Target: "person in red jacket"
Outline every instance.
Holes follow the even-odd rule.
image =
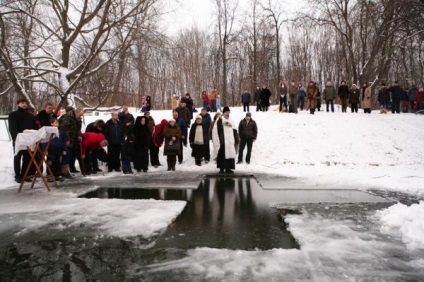
[[[108,145],[108,141],[105,138],[104,133],[86,132],[81,135],[82,139],[81,144],[81,158],[84,162],[83,175],[89,175],[93,172],[91,169],[93,166],[92,161],[92,153],[96,148],[100,147],[104,147]]]
[[[152,135],[152,144],[150,148],[150,152],[151,162],[152,166],[156,168],[161,165],[159,161],[159,148],[162,146],[164,138],[163,133],[163,129],[166,124],[167,124],[167,120],[163,119],[160,124],[155,125]]]
[[[415,111],[424,110],[424,89],[422,86],[416,94],[415,101]]]

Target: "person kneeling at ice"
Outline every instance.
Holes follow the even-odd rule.
[[[205,156],[206,142],[208,142],[207,136],[205,136],[204,131],[202,120],[202,116],[198,115],[196,118],[194,125],[191,127],[189,137],[190,146],[192,149],[192,155],[195,159],[195,164],[199,166],[201,166],[201,162],[203,157]]]
[[[220,170],[220,173],[234,173],[232,171],[235,167],[236,148],[238,145],[238,136],[235,124],[229,119],[230,111],[229,107],[224,107],[222,117],[218,118],[213,128],[212,133],[212,137],[214,149],[214,158],[217,162],[217,166]]]
[[[81,158],[83,161],[83,167],[82,171],[83,175],[89,175],[93,172],[91,168],[93,167],[92,160],[93,162],[92,153],[93,151],[99,147],[104,147],[108,145],[108,141],[106,140],[104,134],[102,133],[86,132],[82,134],[81,149]]]
[[[55,179],[59,181],[63,181],[64,180],[61,174],[61,167],[62,157],[66,156],[66,142],[65,137],[62,130],[58,129],[59,136],[52,139],[50,145],[48,149],[47,162]],[[57,118],[53,117],[49,119],[49,125],[53,127],[58,127],[59,125]],[[42,143],[42,149],[44,150],[47,143]],[[53,181],[50,177],[47,181],[51,182]]]

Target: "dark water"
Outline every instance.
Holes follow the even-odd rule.
[[[337,191],[333,190],[263,190],[253,177],[205,178],[197,189],[177,189],[101,188],[81,196],[89,198],[95,197],[107,200],[111,198],[134,199],[183,200],[188,202],[180,217],[160,235],[154,238],[145,239],[141,237],[121,238],[100,236],[89,226],[59,230],[46,228],[32,231],[24,235],[0,234],[0,281],[192,281],[193,277],[183,271],[170,271],[150,272],[148,266],[181,260],[188,256],[186,251],[201,247],[249,250],[267,250],[275,248],[289,249],[300,248],[295,239],[287,229],[283,219],[285,214],[297,214],[302,207],[300,203],[311,203],[332,202],[341,203],[384,202],[384,199],[354,190]],[[278,209],[273,207],[271,203],[278,203]],[[295,206],[300,209],[291,209]]]
[[[89,198],[151,199],[162,200],[183,200],[188,202],[184,211],[177,219],[157,241],[155,246],[161,248],[177,247],[181,249],[188,249],[199,247],[251,250],[257,249],[266,250],[276,248],[295,248],[299,247],[292,235],[286,229],[280,215],[280,211],[269,206],[270,198],[263,195],[264,191],[253,178],[222,178],[218,179],[206,178],[197,189],[180,190],[172,189],[124,189],[102,188],[82,196]]]

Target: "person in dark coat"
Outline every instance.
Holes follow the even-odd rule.
[[[150,112],[148,111],[149,112],[145,112],[144,115],[147,119],[147,127],[148,125],[151,140],[153,139],[153,132],[156,125],[155,122],[154,118],[152,117]],[[157,161],[156,163],[154,159],[156,157],[158,157],[158,152],[155,151],[155,148],[156,149],[153,141],[151,141],[150,144],[149,150],[150,158],[151,165],[153,166],[158,162],[158,158]]]
[[[262,111],[261,100],[261,90],[259,86],[257,86],[256,89],[254,96],[254,101],[256,104],[256,111]]]
[[[163,133],[164,126],[169,122],[165,119],[163,119],[160,123],[156,125],[152,134],[152,141],[153,145],[150,148],[151,163],[153,167],[157,167],[162,165],[159,160],[159,148],[162,146],[164,138]]]
[[[198,115],[196,118],[195,122],[191,128],[190,131],[189,139],[190,147],[192,148],[192,152],[191,156],[195,158],[195,164],[199,166],[201,166],[201,162],[202,160],[205,156],[205,144],[209,141],[206,135],[205,134],[204,127],[202,123],[202,116]]]
[[[246,111],[249,112],[249,106],[251,102],[251,94],[246,90],[245,89],[241,96],[241,100],[243,107],[243,111],[246,112]]]
[[[59,136],[51,139],[50,145],[48,149],[47,162],[52,172],[52,173],[56,180],[63,181],[63,178],[61,174],[61,167],[62,157],[67,155],[66,148],[66,142],[65,137],[62,130],[58,129]],[[51,117],[48,126],[57,127],[60,125],[56,117]]]
[[[151,137],[150,132],[148,126],[148,120],[146,116],[140,116],[142,117],[137,117],[135,125],[133,130],[135,138],[134,146],[135,148],[135,156],[133,160],[134,162],[134,167],[139,173],[142,169],[144,173],[148,171],[149,157],[149,149],[151,141]]]
[[[253,144],[256,140],[257,138],[258,130],[256,122],[251,118],[251,113],[246,113],[246,117],[242,120],[241,120],[239,124],[238,131],[240,139],[240,145],[238,155],[238,164],[242,163],[243,157],[243,152],[247,144],[246,164],[250,164],[251,155]]]
[[[307,103],[307,107],[309,108],[310,112],[310,114],[314,114],[315,113],[316,105],[316,97],[318,90],[316,86],[315,85],[314,81],[310,81],[307,87],[306,91]]]
[[[388,108],[390,104],[390,92],[387,88],[385,84],[386,83],[382,83],[380,89],[378,93],[378,97],[377,99],[380,105],[380,108],[383,109],[388,109]]]
[[[360,102],[360,88],[359,90],[356,84],[353,84],[350,91],[349,97],[349,101],[351,105],[351,112],[354,113],[358,113],[358,106]]]
[[[15,145],[16,140],[18,133],[22,133],[25,129],[38,129],[36,124],[35,117],[28,112],[28,101],[25,99],[20,99],[17,101],[18,109],[15,111],[10,113],[8,117],[9,132],[12,138],[13,144],[14,153],[15,153],[14,162],[15,182],[20,183],[25,172],[30,162],[30,156],[27,150],[22,150],[18,152],[15,152]]]
[[[284,112],[284,108],[286,112],[287,110],[287,99],[288,89],[285,83],[283,82],[280,83],[279,91],[280,95],[279,102],[279,112]]]
[[[204,145],[205,145],[205,153],[204,157],[205,163],[208,163],[210,160],[210,141],[211,137],[209,133],[209,130],[211,126],[211,117],[206,108],[203,108],[201,111],[202,123],[204,132],[204,136],[206,141]]]
[[[186,93],[184,97],[180,100],[183,101],[184,101],[185,104],[188,110],[189,110],[190,116],[189,120],[193,119],[193,109],[194,103],[190,95],[190,93]],[[189,128],[189,123],[188,126]]]
[[[342,111],[343,112],[347,112],[347,101],[349,97],[349,89],[347,85],[346,86],[346,81],[343,80],[341,83],[341,84],[338,89],[338,95],[341,101]]]
[[[125,130],[125,134],[127,135],[130,133],[131,129],[133,126],[135,121],[134,117],[129,111],[127,106],[123,106],[122,111],[118,114],[119,120],[124,126]]]
[[[402,88],[400,86],[398,82],[399,81],[395,81],[393,85],[388,89],[391,94],[391,107],[392,113],[400,113],[400,103],[402,99],[403,92],[404,92]]]
[[[182,134],[181,138],[179,139],[180,151],[179,149],[178,160],[179,164],[182,164],[183,160],[183,150],[184,146],[187,146],[188,128],[185,122],[181,117],[180,119],[178,112],[174,111],[173,114],[173,119],[175,120],[176,124],[180,129]]]
[[[305,104],[306,91],[302,84],[299,84],[297,92],[298,102],[297,107],[300,108],[301,111],[303,111]]]
[[[175,171],[176,161],[177,156],[180,152],[180,148],[178,145],[176,146],[176,150],[171,150],[171,148],[174,144],[179,144],[182,134],[180,128],[176,125],[176,121],[174,119],[170,119],[164,128],[163,133],[165,146],[164,147],[164,155],[166,155],[167,159],[168,171],[172,171],[171,170]]]
[[[80,154],[81,129],[82,123],[82,117],[84,113],[82,109],[78,109],[68,108],[66,114],[62,115],[59,120],[59,127],[63,132],[65,136],[66,143],[67,149],[67,153],[66,157],[62,161],[62,175],[68,178],[72,178],[70,172],[75,173],[79,172],[77,169],[76,171],[75,162],[77,158],[81,168],[82,164]]]
[[[122,145],[121,154],[122,169],[124,174],[132,174],[133,172],[131,168],[131,161],[132,159],[136,154],[134,142],[135,142],[135,138],[134,134],[130,133],[126,138]]]
[[[180,106],[176,108],[174,112],[176,112],[178,113],[178,117],[182,119],[186,123],[186,127],[188,128],[190,127],[192,116],[191,118],[192,113],[189,108],[187,108],[185,100],[182,99],[180,103]]]
[[[292,80],[289,87],[288,91],[290,100],[289,108],[288,112],[297,114],[298,112],[298,107],[297,109],[298,103],[298,88],[294,80]]]
[[[319,112],[321,108],[321,93],[319,89],[318,84],[319,83],[315,82],[315,86],[317,90],[316,101],[316,108]]]
[[[99,164],[98,159],[101,155],[105,155],[106,153],[103,148],[99,147],[99,148],[93,151],[91,156],[92,158],[92,173],[94,174],[98,172],[102,172],[103,171],[99,168]],[[85,132],[104,133],[105,129],[105,122],[101,119],[99,119],[87,125]]]
[[[414,112],[415,104],[415,98],[418,91],[419,90],[417,86],[416,85],[412,85],[408,92],[408,99],[409,97],[411,111]]]
[[[260,98],[262,110],[263,111],[267,112],[270,105],[270,99],[271,95],[272,95],[270,90],[264,85],[261,91],[260,96]]]
[[[36,116],[36,122],[39,127],[40,128],[44,126],[49,126],[51,125],[50,120],[53,116],[53,118],[57,118],[56,112],[55,114],[54,111],[54,107],[53,103],[49,102],[46,105],[45,109],[39,112]]]
[[[111,172],[114,170],[118,172],[122,171],[120,168],[121,164],[120,159],[121,148],[122,144],[125,139],[125,132],[124,125],[119,121],[118,112],[114,111],[112,114],[112,118],[106,122],[105,131],[105,136],[108,142],[108,171]]]

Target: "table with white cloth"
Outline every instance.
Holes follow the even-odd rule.
[[[59,132],[57,127],[48,126],[44,126],[38,130],[27,130],[22,133],[18,133],[15,143],[15,154],[22,150],[27,150],[30,156],[30,161],[22,178],[18,192],[20,192],[24,184],[27,179],[29,171],[31,166],[34,165],[36,169],[36,172],[32,180],[31,190],[34,186],[37,178],[39,175],[42,179],[48,191],[50,191],[50,187],[47,180],[46,176],[49,176],[53,181],[56,187],[59,188],[58,184],[46,160],[46,156],[51,142],[54,137],[59,137]],[[44,162],[46,167],[46,171],[47,175],[44,175],[41,168]],[[42,142],[46,144],[43,150],[41,146]],[[36,158],[37,154],[40,154],[38,159]]]

